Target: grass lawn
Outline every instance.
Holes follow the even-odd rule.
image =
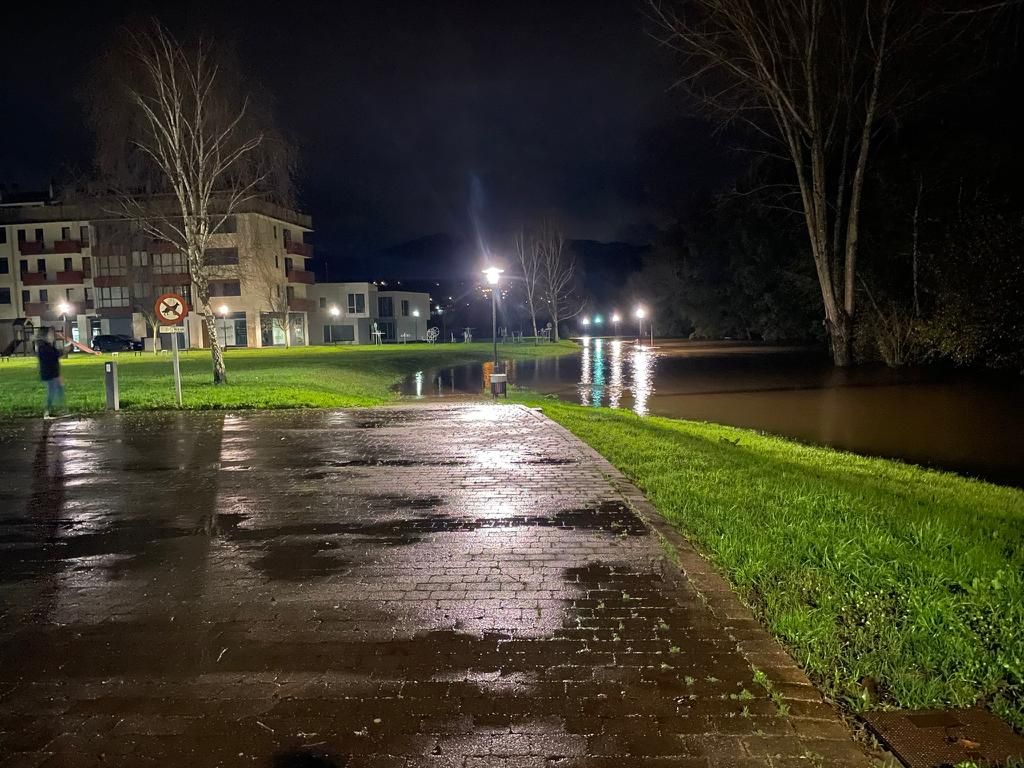
[[[863,457],[723,426],[661,418],[640,418],[628,412],[586,408],[540,399],[531,401],[597,450],[630,477],[670,521],[727,574],[735,588],[825,690],[857,712],[871,706],[921,707],[968,706],[980,700],[1019,729],[1024,728],[1024,492],[890,461]],[[879,702],[865,702],[863,680],[878,690]]]
[[[238,349],[225,352],[229,384],[213,386],[209,350],[190,351],[181,355],[183,406],[190,409],[243,408],[338,407],[378,405],[397,398],[391,387],[403,378],[421,369],[490,360],[493,347],[488,343],[459,344],[311,347],[284,349]],[[175,408],[171,355],[149,355],[122,354],[117,357],[121,406],[125,409]],[[14,358],[0,364],[0,415],[41,415],[44,396],[35,358]],[[69,411],[76,413],[104,410],[103,363],[112,357],[75,354],[62,362]],[[508,359],[557,355],[579,351],[573,341],[554,344],[500,344],[498,354]]]

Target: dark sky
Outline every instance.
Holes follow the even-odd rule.
[[[558,215],[572,238],[644,241],[675,202],[718,174],[707,127],[683,116],[678,96],[671,92],[672,62],[647,34],[640,0],[479,2],[342,0],[338,2],[284,2],[80,3],[58,11],[50,4],[20,4],[6,14],[0,90],[0,182],[36,186],[70,166],[87,167],[90,150],[75,94],[91,60],[127,19],[155,13],[176,31],[208,30],[217,40],[232,40],[250,74],[276,96],[280,122],[299,144],[302,165],[299,182],[302,207],[314,216],[318,248],[336,264],[436,232],[471,240],[478,220],[485,238],[501,245],[511,230],[547,212]]]

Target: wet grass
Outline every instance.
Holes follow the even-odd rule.
[[[388,345],[381,347],[300,347],[289,349],[250,349],[228,350],[226,357],[229,384],[217,387],[212,384],[210,354],[205,350],[190,351],[181,355],[183,405],[190,409],[329,407],[372,406],[396,400],[392,387],[403,378],[425,368],[490,360],[493,348],[488,343],[425,345]],[[121,354],[117,358],[122,409],[159,409],[176,407],[170,354],[150,355]],[[44,396],[35,358],[14,358],[0,364],[0,415],[41,415]],[[73,355],[62,362],[69,412],[76,413],[99,411],[105,408],[103,365],[111,356]],[[499,346],[500,356],[517,359],[566,354],[579,350],[573,342],[540,345],[510,344]]]
[[[727,574],[738,592],[823,689],[855,711],[890,706],[905,708],[967,706],[981,701],[1019,729],[1024,729],[1024,492],[882,459],[868,458],[723,426],[661,418],[640,418],[628,412],[586,408],[538,399],[545,413],[594,447],[634,481],[670,521]]]

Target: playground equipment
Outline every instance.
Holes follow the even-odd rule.
[[[34,350],[34,326],[30,319],[18,318],[12,324],[14,337],[0,353],[0,357],[6,358],[16,354],[27,355],[33,354]]]

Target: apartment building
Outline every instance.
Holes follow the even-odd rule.
[[[193,285],[185,257],[169,242],[151,238],[135,222],[109,213],[117,207],[104,200],[67,203],[41,195],[36,200],[0,201],[0,348],[6,347],[26,320],[35,328],[51,326],[86,344],[98,334],[123,334],[138,339],[151,339],[154,317],[151,306],[162,292],[177,292],[193,302]],[[256,199],[228,219],[213,238],[205,256],[213,277],[210,284],[218,336],[225,346],[254,347],[284,345],[286,333],[292,345],[307,344],[312,303],[307,293],[315,280],[306,263],[312,256],[311,246],[303,241],[312,226],[308,216]],[[185,323],[185,345],[196,348],[209,346],[209,334],[198,307],[194,306]]]
[[[372,282],[346,282],[342,283],[320,283],[309,286],[309,294],[313,307],[310,316],[310,344],[374,344],[374,325],[380,332],[380,340],[385,343],[420,340],[424,338],[430,323],[431,296],[427,293],[395,290]]]

